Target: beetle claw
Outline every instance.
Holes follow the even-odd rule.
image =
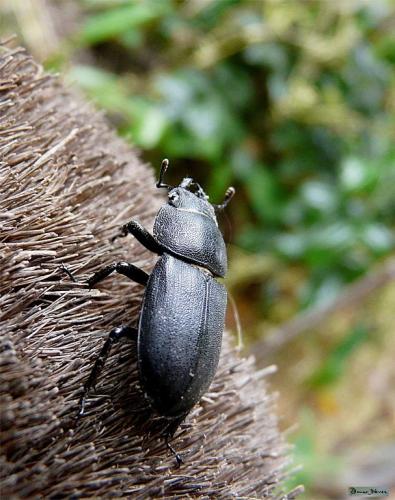
[[[64,273],[74,282],[76,282],[77,281],[74,276],[68,268],[63,264],[62,263],[59,267],[60,270]]]
[[[110,237],[110,242],[113,243],[119,238],[126,237],[127,235],[127,230],[125,230],[125,227],[121,227],[123,228],[116,234],[111,238]]]
[[[176,452],[176,450],[172,447],[168,441],[166,441],[166,445],[167,447],[172,453],[174,455],[177,462],[177,466],[180,467],[184,462],[180,454]]]
[[[86,400],[85,396],[81,396],[79,404],[79,409],[76,418],[78,420],[84,415],[85,409],[85,404]]]

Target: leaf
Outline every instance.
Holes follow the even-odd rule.
[[[306,205],[309,207],[325,214],[331,213],[337,208],[338,202],[335,190],[334,189],[329,182],[325,182],[316,180],[318,181],[309,181],[303,184],[301,190],[301,196]]]
[[[78,65],[74,65],[68,74],[68,79],[79,84],[96,103],[108,110],[122,113],[130,119],[133,115],[134,107],[132,101],[128,96],[119,79],[113,74],[104,70],[96,68],[92,66]]]
[[[245,176],[245,181],[247,190],[252,207],[255,214],[262,222],[267,221],[273,222],[281,220],[283,206],[279,188],[275,178],[262,164],[256,164],[251,172]]]
[[[364,161],[357,157],[347,157],[342,163],[341,167],[340,182],[342,187],[346,192],[353,193],[357,193],[365,191],[373,187],[377,181],[378,173],[375,168],[371,168],[368,162]]]
[[[112,8],[100,13],[90,16],[83,27],[80,35],[80,39],[83,44],[93,45],[110,39],[129,31],[137,28],[160,16],[163,12],[163,6],[166,5],[161,2],[152,2],[138,3],[134,1],[128,5]]]
[[[395,242],[395,238],[393,233],[387,227],[382,224],[376,223],[371,223],[364,227],[362,233],[362,239],[367,246],[376,253],[380,254],[388,252],[394,247]]]
[[[146,111],[140,114],[133,127],[133,136],[139,146],[143,147],[148,149],[157,146],[162,137],[167,126],[166,118],[159,108],[151,105]]]
[[[354,353],[368,338],[368,330],[366,326],[362,325],[358,325],[353,329],[350,332],[327,356],[321,367],[316,370],[307,381],[308,385],[314,388],[318,388],[333,384],[342,377],[346,368],[346,362]]]

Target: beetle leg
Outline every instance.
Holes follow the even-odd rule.
[[[59,270],[66,274],[73,282],[76,282],[76,280],[74,276],[70,270],[63,264],[62,263],[59,267]]]
[[[91,288],[104,279],[110,275],[114,271],[126,276],[132,280],[144,286],[147,284],[148,279],[149,275],[144,271],[140,269],[132,264],[124,262],[118,262],[105,267],[92,275],[88,280],[88,284],[89,288]]]
[[[137,329],[127,326],[120,326],[122,327],[115,328],[111,331],[108,338],[104,344],[96,360],[89,376],[84,385],[84,390],[79,402],[79,410],[76,418],[78,418],[84,414],[86,399],[91,388],[95,386],[97,379],[101,372],[110,353],[113,344],[124,338],[135,339],[137,334]]]
[[[169,438],[167,436],[166,441],[166,447],[172,452],[176,459],[178,467],[180,467],[183,462],[184,464],[184,462],[180,454],[176,452],[176,450],[171,446],[169,442]]]
[[[144,227],[138,222],[132,219],[130,222],[124,225],[121,229],[120,233],[113,238],[112,237],[112,241],[119,237],[123,237],[128,234],[132,234],[139,242],[149,250],[160,255],[163,253],[164,249]]]
[[[176,452],[176,450],[171,446],[169,442],[173,437],[179,426],[185,419],[188,414],[188,412],[180,416],[172,418],[167,425],[164,432],[164,436],[167,448],[172,452],[176,459],[179,468],[184,462],[180,454]]]

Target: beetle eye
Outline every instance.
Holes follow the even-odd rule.
[[[169,203],[170,201],[173,205],[179,198],[179,194],[175,192],[174,192],[170,194],[168,198],[169,198]]]

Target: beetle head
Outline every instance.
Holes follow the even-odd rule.
[[[216,212],[221,211],[225,208],[234,195],[235,191],[233,187],[229,187],[226,192],[223,202],[219,205],[212,205],[208,200],[209,198],[204,191],[203,188],[190,177],[184,178],[177,187],[173,187],[163,182],[164,176],[169,164],[168,159],[164,159],[162,162],[159,179],[155,186],[159,188],[167,188],[169,192],[168,195],[168,205],[177,209],[185,211],[201,213],[202,215],[210,217],[217,225]]]
[[[200,185],[191,178],[184,178],[178,186],[172,187],[162,181],[168,166],[168,160],[164,159],[162,163],[159,179],[155,186],[159,188],[166,188],[168,192],[168,203],[161,207],[155,219],[153,230],[154,237],[170,254],[198,265],[210,271],[215,275],[223,277],[226,273],[227,263],[225,244],[217,223],[216,212],[223,210],[234,194],[234,188],[228,188],[224,201],[221,205],[213,205],[208,201],[208,197]]]
[[[164,159],[162,162],[159,179],[156,185],[159,188],[168,188],[168,205],[182,211],[196,212],[211,218],[216,222],[215,210],[208,200],[208,197],[200,185],[191,178],[189,177],[183,179],[178,187],[173,187],[163,182],[164,176],[169,164],[168,160]]]
[[[191,179],[184,179],[179,186],[171,189],[168,194],[168,204],[177,209],[183,211],[196,212],[209,217],[216,221],[215,210],[208,200],[208,198],[200,187],[200,191],[193,192],[187,188],[196,185]],[[192,181],[188,185],[188,187],[184,187],[183,184],[185,180]]]

